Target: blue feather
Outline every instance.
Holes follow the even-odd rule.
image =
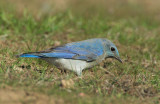
[[[23,54],[18,57],[24,57],[37,58],[41,58],[41,56],[34,55],[30,54]]]
[[[71,58],[76,54],[70,53],[66,53],[62,52],[64,53],[60,52],[61,53],[57,52],[52,52],[54,53],[42,53],[40,54],[44,56],[41,57],[46,57],[59,58]]]

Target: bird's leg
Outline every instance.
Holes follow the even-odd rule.
[[[77,72],[76,70],[76,74],[79,76],[77,77],[82,77],[82,70],[78,70]]]
[[[66,73],[66,70],[65,69],[61,69],[61,73],[64,73],[62,74]]]

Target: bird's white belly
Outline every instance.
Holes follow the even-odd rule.
[[[56,58],[58,59],[54,58],[45,58],[47,59],[43,59],[54,65],[60,68],[61,68],[74,71],[75,72],[79,75],[81,75],[83,69],[89,68],[93,66],[94,65],[96,65],[92,62],[89,62],[81,60],[66,59]]]
[[[71,70],[77,72],[81,71],[86,68],[88,67],[88,63],[85,61],[79,60],[65,59],[57,59],[55,60],[58,64],[59,62],[61,66],[62,65],[63,68]]]

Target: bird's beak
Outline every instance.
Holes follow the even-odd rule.
[[[120,63],[124,63],[123,62],[119,56],[110,56],[105,58],[113,58],[117,59]]]
[[[113,57],[116,59],[121,63],[123,63],[123,62],[120,57]]]

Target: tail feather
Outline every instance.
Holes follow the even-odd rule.
[[[43,57],[35,53],[24,53],[16,56],[19,57],[24,57],[35,58],[39,58]]]

